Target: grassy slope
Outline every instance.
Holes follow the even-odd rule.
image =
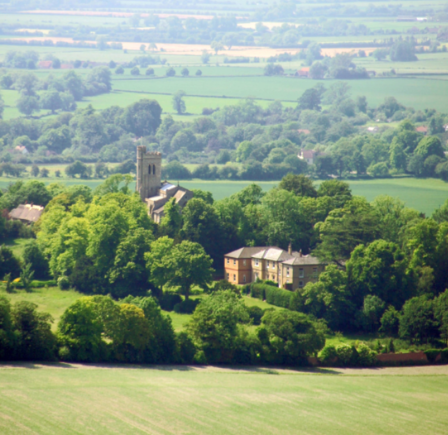
[[[92,366],[61,365],[55,366],[11,366],[0,369],[0,413],[5,417],[0,420],[0,432],[5,435],[22,434],[131,434],[292,434],[415,434],[420,433],[445,434],[448,423],[447,404],[448,377],[445,370],[438,375],[410,375],[413,369],[401,369],[398,376],[383,375],[363,376],[361,370],[355,375],[341,375],[339,371],[311,372],[298,372],[256,369],[246,370],[182,367],[112,367],[108,369]]]

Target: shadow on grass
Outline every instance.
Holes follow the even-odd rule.
[[[114,369],[137,370],[170,371],[169,372],[205,371],[208,369],[212,369],[227,371],[231,373],[261,374],[274,375],[279,375],[283,372],[289,372],[307,374],[327,374],[338,375],[343,373],[329,368],[305,367],[268,367],[246,366],[204,365],[150,365],[142,364],[108,363],[82,363],[60,362],[4,362],[0,364],[0,368],[13,368],[30,369],[34,370],[47,368],[66,369]]]

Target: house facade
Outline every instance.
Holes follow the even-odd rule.
[[[319,274],[325,270],[325,265],[316,258],[309,255],[304,255],[300,252],[292,252],[291,248],[287,251],[277,247],[245,247],[229,253],[224,256],[224,261],[225,277],[230,283],[242,285],[259,280],[269,280],[277,283],[279,287],[291,290],[295,290],[303,287],[309,282],[313,282],[317,281]]]

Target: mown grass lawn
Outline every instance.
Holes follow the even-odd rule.
[[[88,366],[65,364],[51,365],[21,364],[0,367],[0,433],[7,435],[43,434],[47,435],[102,434],[136,435],[143,434],[271,435],[276,434],[374,435],[383,434],[446,434],[448,425],[447,405],[448,371],[443,367],[362,370],[289,370],[253,368],[248,369],[232,368],[161,366],[154,367],[124,366]]]

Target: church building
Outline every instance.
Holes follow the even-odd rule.
[[[181,210],[193,196],[193,192],[178,185],[174,185],[166,181],[161,182],[162,156],[160,152],[146,152],[146,146],[137,146],[137,175],[136,190],[139,194],[141,198],[148,205],[148,213],[156,223],[160,223],[164,213],[164,207],[170,198],[174,197]]]

